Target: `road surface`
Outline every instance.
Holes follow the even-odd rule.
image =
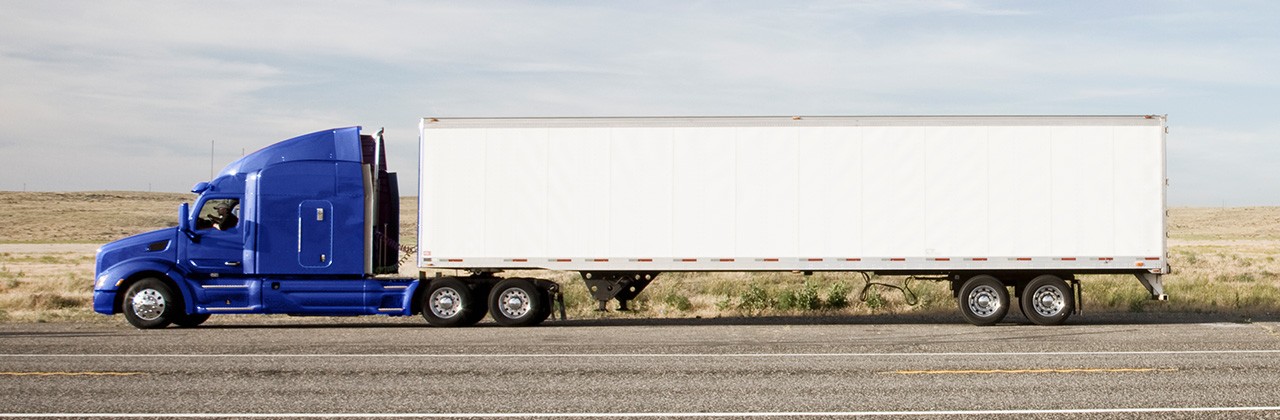
[[[732,418],[749,417],[836,418],[860,415],[894,417],[944,416],[1025,418],[1067,414],[1095,418],[1280,417],[1280,323],[1219,318],[1211,315],[1093,314],[1065,326],[1004,325],[979,328],[944,318],[894,317],[560,321],[533,328],[504,328],[488,325],[462,329],[429,328],[416,318],[313,319],[254,316],[215,318],[204,328],[141,331],[119,324],[0,324],[0,417],[47,416],[125,418],[470,417]]]

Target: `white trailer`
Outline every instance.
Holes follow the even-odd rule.
[[[509,325],[535,324],[545,319],[557,288],[548,282],[487,280],[498,271],[540,269],[580,272],[600,304],[616,298],[623,306],[661,272],[734,271],[839,271],[948,277],[963,315],[971,324],[988,325],[1002,320],[1014,296],[1033,323],[1058,324],[1076,310],[1079,274],[1135,274],[1155,299],[1165,299],[1159,276],[1169,272],[1166,256],[1165,115],[1137,116],[949,116],[605,118],[424,118],[421,127],[418,251],[420,269],[464,269],[475,275],[431,282],[422,312],[436,325],[466,325],[485,306],[498,322]]]

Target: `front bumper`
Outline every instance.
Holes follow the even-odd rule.
[[[95,290],[93,296],[93,308],[95,312],[108,315],[115,314],[114,307],[115,299],[118,291],[113,290]]]

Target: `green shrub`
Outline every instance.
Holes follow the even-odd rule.
[[[752,284],[749,289],[740,296],[740,301],[737,307],[742,311],[754,314],[759,313],[773,306],[773,302],[770,298],[767,291],[758,285]]]
[[[885,305],[885,301],[876,288],[873,287],[866,290],[865,294],[862,297],[864,303],[869,309],[876,310],[883,308]]]
[[[669,307],[679,311],[687,311],[692,309],[692,304],[688,297],[682,294],[673,292],[666,294],[663,298],[663,302]]]
[[[795,309],[799,306],[797,294],[794,290],[787,289],[779,292],[775,308],[783,311]]]
[[[847,295],[848,295],[849,291],[847,284],[842,281],[838,281],[832,285],[832,287],[828,295],[826,304],[828,308],[837,309],[842,309],[847,307],[849,303]]]
[[[817,285],[810,281],[806,281],[801,288],[796,294],[795,299],[795,306],[797,309],[810,310],[816,310],[822,308],[822,302],[819,296]]]

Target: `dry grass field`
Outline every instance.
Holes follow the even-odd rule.
[[[129,235],[175,225],[178,205],[193,198],[191,194],[120,192],[38,193],[0,192],[0,271],[0,322],[123,322],[91,313],[90,305],[94,252],[98,245]],[[1280,308],[1280,207],[1252,208],[1175,208],[1169,213],[1170,251],[1175,273],[1164,278],[1170,302],[1147,301],[1145,289],[1131,276],[1090,276],[1084,279],[1086,311],[1169,312],[1204,312],[1226,314],[1243,320],[1275,316]],[[627,317],[696,317],[786,315],[846,315],[956,311],[947,284],[916,280],[910,284],[914,299],[893,288],[878,285],[864,291],[865,278],[858,274],[728,273],[664,273],[642,294],[630,313],[597,313],[593,302],[575,273],[538,273],[564,284],[570,318]],[[414,244],[416,198],[402,198],[402,243]],[[874,282],[901,286],[906,279],[898,277],[874,277]],[[402,268],[402,275],[417,275],[412,263]]]

